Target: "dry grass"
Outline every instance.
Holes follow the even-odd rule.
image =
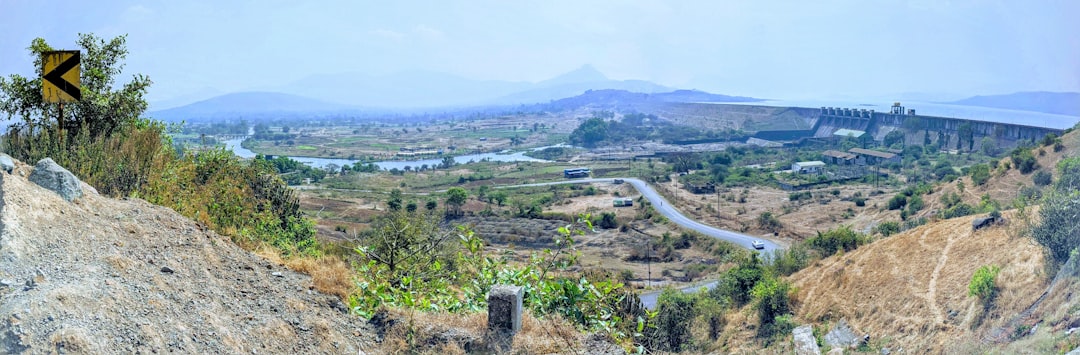
[[[354,277],[355,273],[349,265],[338,256],[330,255],[318,257],[304,256],[283,259],[278,250],[266,245],[254,249],[256,254],[276,264],[283,265],[292,270],[306,274],[312,277],[313,288],[323,293],[338,296],[342,301],[347,303],[349,295],[353,293],[355,286]]]
[[[1027,239],[1010,237],[1005,227],[993,227],[972,233],[971,222],[974,216],[942,221],[904,232],[896,236],[873,243],[850,253],[831,257],[793,275],[791,279],[798,289],[796,314],[801,321],[821,324],[846,318],[856,331],[868,333],[875,339],[887,338],[909,350],[940,352],[951,339],[976,339],[988,330],[1000,326],[1032,304],[1047,286],[1042,249]],[[1002,268],[997,282],[1000,292],[992,308],[985,312],[974,297],[967,296],[967,286],[975,269],[984,265],[996,265]]]
[[[497,337],[487,331],[487,313],[462,314],[432,313],[395,309],[386,311],[387,320],[384,337],[379,348],[373,352],[382,353],[462,354],[469,353],[557,354],[568,353],[592,353],[586,342],[586,335],[579,332],[570,324],[559,318],[538,319],[527,313],[523,315],[521,331],[514,336],[510,344],[503,342]]]

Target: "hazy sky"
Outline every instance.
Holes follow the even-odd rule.
[[[957,95],[1004,93],[1029,90],[1080,91],[1080,1],[917,0],[653,1],[282,1],[274,0],[94,1],[0,0],[0,73],[32,74],[31,60],[25,49],[34,37],[43,37],[55,47],[72,49],[78,32],[91,32],[105,37],[128,33],[127,72],[141,72],[153,79],[152,99],[167,99],[213,89],[223,92],[272,88],[317,73],[354,72],[381,74],[416,69],[449,73],[473,79],[540,81],[590,63],[611,78],[649,80],[666,85],[729,94],[776,98],[882,97],[907,92],[945,93]]]

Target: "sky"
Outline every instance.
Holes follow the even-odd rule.
[[[189,95],[270,89],[317,74],[352,72],[380,75],[417,70],[443,72],[471,79],[538,82],[589,64],[611,78],[647,80],[672,87],[765,98],[806,99],[892,97],[905,93],[924,93],[957,98],[978,94],[999,94],[1020,91],[1080,91],[1080,0],[837,0],[575,1],[376,1],[214,0],[148,1],[0,0],[0,74],[34,74],[27,48],[33,38],[42,37],[54,47],[72,49],[79,32],[108,37],[127,34],[126,80],[132,72],[146,74],[154,81],[150,101],[182,98]]]

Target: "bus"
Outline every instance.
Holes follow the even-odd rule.
[[[564,178],[578,178],[589,177],[590,173],[590,168],[573,168],[571,169],[564,169]]]

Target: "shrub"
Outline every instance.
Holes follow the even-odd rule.
[[[782,223],[770,212],[767,211],[760,214],[757,220],[759,227],[763,229],[771,232],[775,232],[782,228]]]
[[[1031,182],[1035,182],[1035,186],[1048,186],[1054,180],[1054,175],[1049,172],[1045,172],[1045,170],[1039,170],[1039,172],[1036,172],[1035,175],[1031,175]]]
[[[1080,246],[1080,225],[1076,221],[1077,216],[1080,215],[1080,191],[1053,191],[1045,198],[1039,211],[1040,218],[1038,223],[1031,230],[1032,237],[1040,244],[1046,248],[1056,263],[1060,264],[1068,260],[1071,251]]]
[[[859,207],[864,207],[866,204],[866,199],[862,197],[854,197],[853,200],[854,204]]]
[[[985,184],[989,180],[990,176],[990,166],[985,164],[977,164],[972,166],[969,172],[973,182],[976,186],[980,186]]]
[[[754,307],[757,311],[760,324],[757,335],[767,338],[790,331],[790,318],[781,318],[791,313],[790,294],[792,290],[790,283],[784,280],[773,277],[766,277],[755,285],[751,292],[754,302]]]
[[[1023,174],[1027,174],[1035,170],[1038,166],[1036,158],[1031,152],[1031,151],[1022,147],[1018,147],[1010,155],[1014,166]]]
[[[838,251],[850,251],[855,249],[859,246],[868,242],[868,240],[865,236],[850,229],[850,227],[845,225],[825,232],[818,232],[817,235],[806,240],[808,246],[820,252],[824,255],[830,255]]]
[[[874,231],[880,234],[884,237],[888,237],[899,232],[900,232],[900,223],[895,221],[887,221],[880,224],[874,227]]]
[[[615,213],[609,212],[603,212],[600,219],[597,224],[598,227],[605,229],[611,229],[618,228],[618,224],[616,220],[616,216]]]
[[[653,327],[648,338],[652,349],[664,351],[680,351],[690,344],[691,334],[690,327],[696,315],[695,309],[695,299],[694,295],[684,293],[680,290],[672,289],[665,289],[658,298],[656,307],[657,315],[652,321]]]
[[[984,307],[988,307],[992,302],[997,290],[995,282],[1000,269],[996,266],[983,266],[976,270],[969,285],[969,295],[977,297],[982,301]]]
[[[893,197],[887,202],[887,210],[896,210],[904,208],[907,204],[907,197],[903,194],[898,194]]]

